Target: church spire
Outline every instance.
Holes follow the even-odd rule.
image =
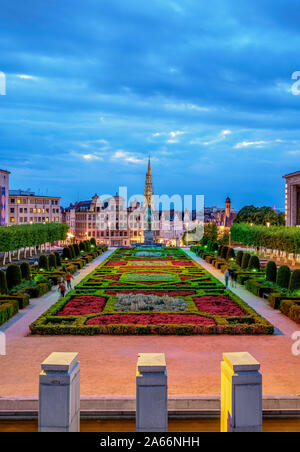
[[[154,196],[153,186],[152,175],[151,164],[150,155],[149,157],[148,164],[148,168],[146,176],[146,181],[144,193],[144,203],[149,206],[153,209],[154,209],[154,205],[153,194]]]

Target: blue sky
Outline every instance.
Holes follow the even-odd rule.
[[[284,174],[299,170],[300,153],[299,116],[300,97],[292,94],[292,74],[300,68],[300,10],[298,0],[211,0],[207,2],[199,0],[58,0],[11,0],[7,2],[0,0],[0,70],[6,74],[6,96],[0,96],[0,167],[12,171],[11,188],[30,189],[61,196],[63,205],[79,199],[88,199],[95,193],[115,193],[119,186],[127,186],[130,194],[143,192],[148,154],[152,157],[155,192],[162,194],[205,194],[207,205],[223,205],[226,196],[230,194],[234,208],[247,204],[284,206]]]

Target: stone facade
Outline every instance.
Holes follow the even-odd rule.
[[[60,204],[60,197],[39,196],[34,193],[20,190],[11,190],[9,193],[8,212],[9,216],[8,224],[13,225],[20,225],[38,223],[60,223],[62,219]]]
[[[282,177],[286,180],[285,193],[285,202],[286,224],[288,226],[300,226],[300,171],[296,171],[298,172],[292,173]]]

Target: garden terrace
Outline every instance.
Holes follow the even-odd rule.
[[[165,335],[231,334],[273,334],[273,326],[258,314],[241,299],[230,291],[221,283],[188,256],[180,249],[167,249],[143,250],[142,255],[140,249],[118,249],[94,271],[81,281],[65,298],[60,300],[30,326],[32,334],[61,335],[95,335],[99,334],[136,335],[160,334]]]

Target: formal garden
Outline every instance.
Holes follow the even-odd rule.
[[[232,279],[239,284],[244,285],[246,289],[255,295],[266,299],[272,308],[278,309],[292,320],[300,324],[300,269],[291,270],[288,265],[277,265],[276,260],[269,260],[261,265],[260,256],[262,251],[272,250],[274,258],[279,252],[292,253],[296,255],[300,252],[300,232],[299,228],[270,227],[246,224],[235,224],[231,229],[231,237],[235,242],[247,245],[248,249],[235,251],[231,246],[221,246],[216,242],[204,237],[200,246],[195,246],[190,249],[216,268],[224,273],[228,270]]]
[[[87,264],[107,250],[107,246],[97,246],[95,239],[91,239],[72,245],[65,246],[61,253],[57,251],[46,254],[41,254],[36,262],[36,265],[31,265],[25,261],[20,264],[9,264],[5,270],[0,270],[0,326],[16,314],[22,309],[26,308],[30,304],[30,299],[39,298],[51,290],[52,286],[58,285],[62,277],[68,272],[74,274]],[[35,242],[31,237],[30,242],[31,246],[47,242],[54,238],[57,240],[65,240],[67,230],[66,225],[54,224],[48,228],[43,225],[36,225],[40,227],[33,228],[34,232],[38,230],[43,232],[43,236],[40,240],[38,234]],[[6,246],[12,250],[11,251],[15,249],[17,243],[24,243],[20,236],[24,234],[23,226],[16,229],[10,228],[13,232],[7,232],[7,236],[11,237],[11,244]],[[6,228],[2,228],[2,234],[0,238],[4,238]],[[25,228],[28,232],[31,228]],[[51,232],[47,236],[47,230]],[[12,241],[13,236],[15,242]]]
[[[258,314],[242,300],[211,275],[179,248],[150,249],[119,248],[94,271],[81,281],[65,298],[61,299],[30,326],[31,334],[50,335],[96,335],[100,334],[123,335],[157,335],[248,334],[273,334],[273,326]]]

